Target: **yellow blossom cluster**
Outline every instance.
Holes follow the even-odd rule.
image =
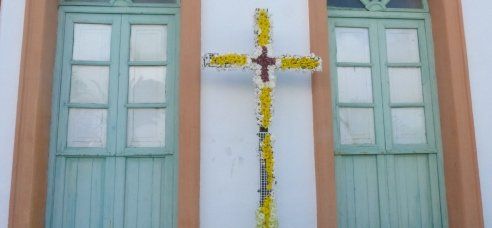
[[[258,9],[256,15],[256,22],[258,27],[257,36],[257,45],[261,47],[261,46],[265,46],[270,44],[271,38],[271,24],[269,16],[267,10],[263,9]]]
[[[257,217],[258,216],[259,217],[257,223],[257,228],[278,228],[278,222],[275,215],[274,214],[274,203],[275,203],[272,196],[269,196],[265,198],[265,199],[262,206],[260,206]]]
[[[270,134],[266,134],[261,144],[261,156],[264,162],[266,173],[266,189],[272,192],[275,179],[274,174],[274,157],[272,143],[272,139]],[[273,228],[278,227],[277,219],[275,213],[275,203],[271,194],[265,197],[263,204],[259,206],[258,213],[260,218],[257,225],[258,228]]]
[[[282,58],[281,59],[281,69],[284,70],[288,69],[309,70],[314,70],[320,67],[321,62],[319,58],[317,57],[284,57]]]
[[[266,181],[266,186],[267,190],[271,191],[273,189],[274,179],[275,179],[274,174],[274,157],[272,143],[271,135],[267,134],[263,140],[261,146],[261,156],[265,163],[265,168],[267,176]]]
[[[261,117],[260,121],[260,125],[265,128],[267,128],[270,126],[272,114],[272,88],[268,87],[265,87],[260,89],[259,94],[258,96],[260,105],[259,109],[259,113]]]
[[[210,56],[210,66],[222,67],[233,66],[237,66],[242,67],[240,66],[245,66],[247,63],[248,56],[243,54],[225,54],[223,55],[214,55]]]

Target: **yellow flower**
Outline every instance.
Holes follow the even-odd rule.
[[[271,108],[272,110],[272,88],[265,87],[265,88],[260,89],[259,95],[260,108],[259,113],[261,117],[260,122],[261,126],[265,128],[269,128],[271,121],[272,113]]]
[[[258,221],[257,228],[274,228],[278,227],[277,217],[276,219],[274,216],[274,204],[273,199],[271,196],[267,196],[264,200],[263,204],[258,210],[258,214],[260,214],[256,216],[262,220]]]
[[[319,58],[315,57],[283,57],[281,60],[281,67],[283,70],[288,69],[311,70],[313,70],[319,67],[320,63]]]
[[[257,228],[274,228],[278,227],[278,223],[274,213],[275,207],[275,203],[271,194],[265,197],[263,202],[258,209],[258,213],[257,217],[258,221]],[[261,144],[261,156],[265,163],[265,167],[267,175],[267,189],[271,191],[273,189],[273,185],[275,180],[274,173],[274,160],[272,143],[272,139],[270,134],[266,134]]]
[[[258,46],[265,46],[269,44],[271,39],[270,33],[271,25],[270,19],[267,11],[263,9],[259,9],[257,12],[256,17],[256,22],[258,27],[257,36],[257,42]]]
[[[224,55],[215,55],[211,56],[210,61],[210,65],[213,66],[225,67],[233,65],[238,66],[245,66],[247,63],[247,55],[239,54],[226,54]]]
[[[274,160],[272,142],[271,135],[267,134],[263,140],[261,144],[261,156],[264,160],[265,164],[265,168],[267,176],[266,180],[267,190],[272,190],[273,188],[275,178],[274,175]]]

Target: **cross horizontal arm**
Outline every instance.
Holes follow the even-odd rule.
[[[244,54],[236,54],[232,53],[226,54],[219,54],[209,53],[211,54],[206,54],[203,59],[203,66],[206,67],[212,67],[224,69],[239,69],[248,67],[251,62],[251,61],[248,55]]]
[[[279,61],[277,67],[278,65],[281,70],[291,70],[312,71],[319,71],[321,70],[322,62],[320,58],[314,55],[310,55],[312,56],[284,56],[280,57],[277,61]]]

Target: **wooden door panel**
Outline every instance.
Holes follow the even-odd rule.
[[[358,155],[356,156],[337,156],[335,161],[336,167],[337,199],[338,222],[340,227],[380,227],[379,214],[379,188],[378,184],[377,159],[376,155]]]
[[[58,166],[56,171],[58,180],[59,188],[56,188],[56,201],[61,202],[59,208],[57,208],[57,215],[53,227],[101,227],[103,223],[104,203],[104,194],[108,189],[105,188],[106,170],[106,158],[59,158],[57,162]]]
[[[431,181],[432,177],[437,177],[436,160],[428,158],[436,155],[424,155],[394,155],[386,156],[387,171],[388,177],[389,207],[389,213],[390,223],[392,227],[441,227],[440,219],[434,220],[434,217],[441,218],[440,208],[433,207],[434,204],[439,205],[439,199],[434,197],[439,196],[439,190],[436,183]]]
[[[171,164],[166,162],[166,158],[126,158],[126,171],[125,186],[124,227],[168,227],[164,225],[169,223],[169,217],[166,217],[166,210],[171,209],[172,201],[166,198],[166,194],[170,189],[167,183],[170,183],[172,176],[172,170],[166,168]]]

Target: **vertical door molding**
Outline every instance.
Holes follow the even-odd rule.
[[[481,198],[474,128],[469,81],[466,50],[461,5],[461,0],[429,0],[429,4],[432,21],[435,52],[435,58],[436,74],[439,98],[445,173],[449,223],[451,227],[483,227],[483,212],[481,202]]]
[[[50,127],[52,79],[56,47],[57,21],[57,0],[27,0],[26,5],[20,77],[16,130],[14,149],[14,157],[9,216],[9,227],[43,227],[45,214],[44,214],[46,199],[47,176]]]
[[[317,203],[317,226],[321,228],[337,227],[337,211],[336,207],[334,155],[334,141],[332,116],[331,89],[328,47],[328,18],[326,0],[309,0],[309,22],[311,51],[322,58],[323,62],[323,71],[313,73],[312,82],[313,116],[315,160],[316,191]]]
[[[46,201],[50,127],[53,71],[54,67],[57,35],[58,0],[26,0],[23,44],[20,76],[15,145],[9,217],[9,227],[44,227]],[[179,53],[180,57],[179,65],[179,95],[180,99],[179,108],[180,117],[179,124],[179,142],[178,149],[179,167],[178,180],[177,221],[178,227],[199,227],[199,184],[200,108],[200,0],[181,0],[180,27]]]
[[[445,175],[449,225],[453,227],[483,227],[483,213],[481,199],[473,120],[467,62],[461,6],[461,0],[428,0],[433,28],[432,32],[435,50],[435,64],[439,101]],[[329,60],[327,54],[328,32],[323,30],[327,28],[326,0],[309,0],[311,43],[311,50],[322,56],[324,61],[323,72],[316,74],[323,76],[313,78],[314,133],[316,156],[317,199],[318,205],[318,227],[336,227],[336,204],[333,161],[333,129],[331,107],[331,97],[329,75],[329,70],[326,64]]]
[[[179,90],[179,128],[178,156],[179,160],[178,165],[178,207],[177,211],[178,215],[177,227],[195,228],[199,227],[200,164],[200,85],[201,81],[200,77],[201,71],[201,0],[181,0],[181,23],[180,45]]]

